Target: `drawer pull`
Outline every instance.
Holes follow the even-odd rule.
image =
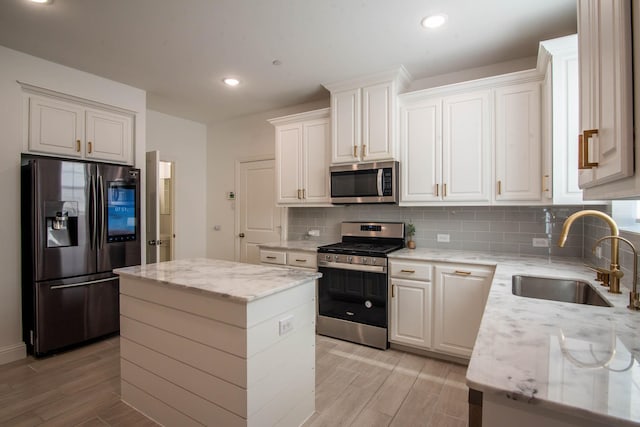
[[[297,259],[294,261],[299,262],[307,262],[307,260],[305,259]]]
[[[415,273],[415,270],[411,270],[403,269],[402,268],[401,273],[411,273],[411,274]]]
[[[276,259],[276,256],[266,256],[266,259]]]
[[[456,270],[454,274],[462,276],[466,276],[471,275],[471,272],[467,271],[462,271]]]
[[[395,298],[395,285],[392,284],[392,298]]]

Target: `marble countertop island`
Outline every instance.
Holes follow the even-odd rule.
[[[201,258],[165,262],[117,269],[115,273],[120,275],[149,280],[180,288],[189,288],[193,290],[207,293],[239,302],[248,302],[280,292],[321,277],[321,274],[310,270],[297,270],[289,268],[249,264],[220,260]]]
[[[640,425],[640,313],[627,310],[631,277],[623,277],[623,294],[611,294],[595,280],[595,273],[583,265],[582,260],[565,258],[543,258],[428,249],[402,250],[389,254],[391,258],[491,265],[496,268],[485,310],[467,373],[467,382],[470,388],[480,391],[487,397],[508,403],[523,404],[538,411],[546,410],[582,420],[575,425]],[[512,276],[516,274],[578,279],[590,282],[613,307],[600,307],[521,297],[512,294]]]

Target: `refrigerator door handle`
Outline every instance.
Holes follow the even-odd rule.
[[[109,278],[101,279],[90,281],[72,284],[62,285],[56,285],[50,286],[50,290],[69,288],[85,286],[101,283],[117,280],[119,278],[117,277],[111,277]]]
[[[100,221],[98,242],[99,248],[102,249],[104,244],[105,236],[105,211],[104,188],[104,184],[102,176],[98,176],[99,200],[99,215]]]
[[[92,174],[90,177],[90,205],[91,209],[90,218],[91,222],[90,227],[90,245],[91,249],[96,248],[96,234],[97,214],[96,185],[95,178]]]

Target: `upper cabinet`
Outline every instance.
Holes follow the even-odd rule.
[[[397,159],[396,96],[409,81],[409,77],[404,67],[389,72],[381,73],[357,79],[324,85],[331,93],[331,162],[335,164]]]
[[[44,94],[34,93],[30,89],[25,92],[25,98],[27,123],[26,138],[27,143],[26,148],[29,152],[74,158],[129,164],[133,164],[133,129],[134,113],[116,109],[102,108],[70,99]]]
[[[618,181],[634,174],[633,124],[632,46],[631,33],[631,0],[582,0],[577,3],[578,17],[578,41],[580,109],[580,166],[579,184],[581,188],[590,188],[604,184]]]
[[[278,204],[296,206],[301,205],[324,206],[330,206],[329,161],[330,154],[329,135],[329,108],[272,119],[268,121],[275,126],[276,178],[276,199]]]
[[[400,95],[400,147],[402,163],[401,205],[449,204],[467,204],[486,205],[494,203],[541,203],[541,75],[535,71],[527,71]]]

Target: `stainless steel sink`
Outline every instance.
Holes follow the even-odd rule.
[[[518,275],[512,276],[512,293],[519,296],[540,299],[608,307],[613,306],[597,292],[592,285],[584,281],[568,279],[561,279],[542,277]]]

